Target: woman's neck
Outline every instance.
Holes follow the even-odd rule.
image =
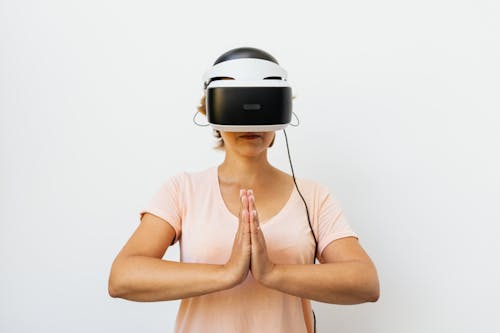
[[[226,154],[226,157],[222,164],[219,165],[218,170],[218,174],[221,181],[227,184],[237,185],[243,188],[253,188],[269,184],[272,179],[276,176],[277,170],[268,161],[266,151],[264,153],[258,156],[254,156],[250,157],[246,156],[235,156],[231,154]]]

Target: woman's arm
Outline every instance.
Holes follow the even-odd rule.
[[[265,286],[274,289],[293,295],[322,302],[341,304],[354,304],[377,301],[379,297],[379,283],[375,267],[370,259],[359,243],[356,237],[344,237],[331,242],[322,252],[322,258],[325,263],[320,265],[310,264],[273,264],[268,256],[265,238],[260,227],[259,219],[255,204],[255,198],[251,192],[249,201],[250,223],[250,228],[252,251],[251,270],[254,278]]]
[[[366,302],[376,302],[379,297],[379,283],[376,270],[371,260],[359,244],[357,239],[353,237],[347,237],[337,240],[328,245],[323,252],[324,264],[307,264],[275,265],[270,273],[260,281],[267,287],[304,298],[334,304],[356,304]]]
[[[108,285],[108,291],[110,296],[136,301],[150,302],[155,301],[172,300],[196,296],[230,288],[235,284],[234,278],[227,273],[224,265],[190,263],[181,263],[161,259],[175,236],[175,230],[162,219],[151,214],[144,214],[140,225],[120,252],[112,264]]]
[[[109,292],[110,296],[122,298],[134,301],[149,302],[181,299],[205,294],[226,289],[231,287],[231,282],[224,273],[223,265],[188,263],[182,263],[144,256],[129,256],[115,261],[110,275]]]

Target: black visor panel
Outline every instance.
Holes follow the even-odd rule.
[[[208,122],[221,125],[268,125],[287,124],[291,122],[292,102],[292,93],[290,87],[218,87],[208,89],[207,96],[207,108]]]

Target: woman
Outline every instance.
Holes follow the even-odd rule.
[[[109,279],[109,294],[114,297],[137,301],[158,301],[182,299],[176,322],[175,332],[313,332],[315,327],[310,300],[335,304],[353,304],[378,301],[379,283],[375,267],[359,243],[357,234],[351,229],[341,209],[326,187],[312,180],[296,179],[299,189],[309,208],[311,221],[318,243],[316,256],[321,264],[314,264],[315,243],[306,217],[305,208],[298,193],[292,176],[272,166],[268,161],[267,152],[274,142],[275,132],[228,132],[215,130],[220,140],[218,148],[225,151],[225,160],[218,166],[192,173],[182,172],[167,179],[145,209],[140,212],[140,224],[113,262]],[[181,261],[177,262],[162,259],[168,247],[180,241]],[[198,110],[206,116],[204,96]]]

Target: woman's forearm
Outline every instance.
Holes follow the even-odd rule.
[[[365,302],[376,302],[379,296],[379,284],[377,274],[375,268],[370,263],[358,261],[318,264],[302,264],[276,265],[268,278],[263,283],[266,287],[278,290],[289,294],[316,301],[337,304],[357,304]]]
[[[182,263],[144,256],[132,256],[119,259],[112,265],[109,281],[109,292],[111,296],[135,301],[146,302],[173,300],[196,296],[230,288],[233,284],[225,272],[223,265],[191,263]]]

